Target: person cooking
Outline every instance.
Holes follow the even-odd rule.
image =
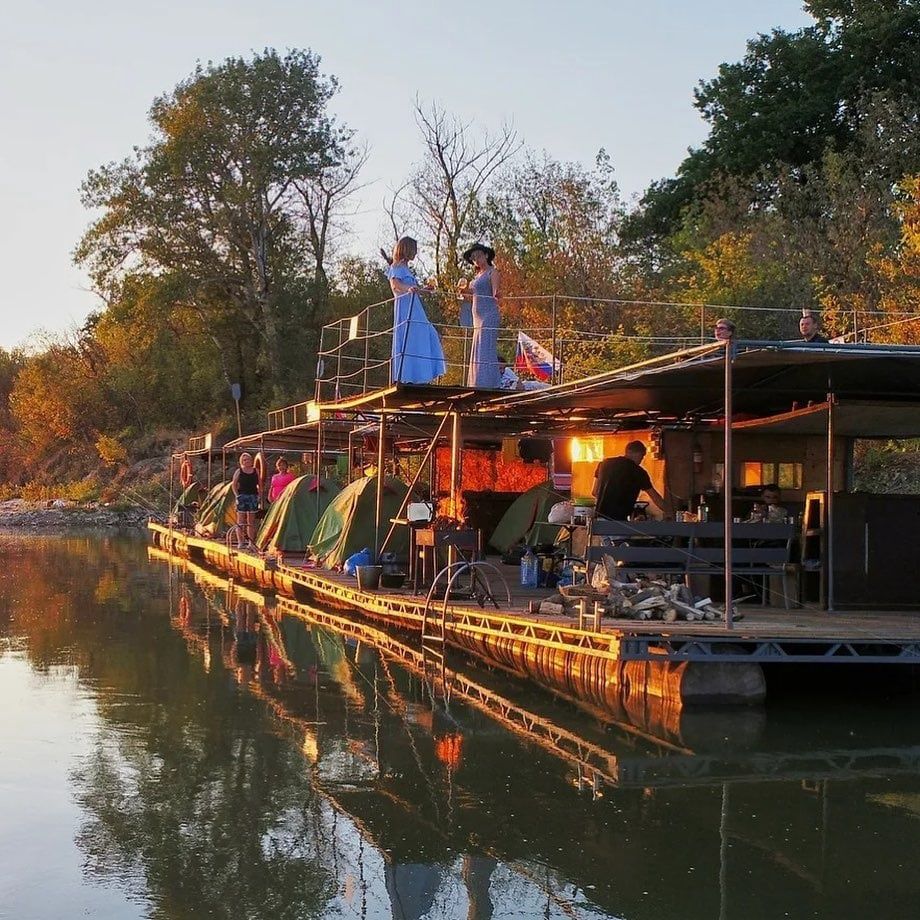
[[[648,474],[641,465],[646,453],[646,446],[640,441],[633,441],[627,444],[623,456],[605,459],[599,463],[595,475],[593,494],[596,500],[596,515],[614,520],[626,520],[632,512],[640,492],[645,492],[651,501],[660,512],[665,513],[665,503],[663,498],[654,487]]]

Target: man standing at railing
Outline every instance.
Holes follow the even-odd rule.
[[[654,487],[648,474],[641,466],[646,453],[646,446],[640,441],[633,441],[627,444],[623,456],[602,460],[596,469],[593,493],[596,500],[596,512],[599,516],[614,520],[625,520],[631,515],[640,492],[645,492],[659,511],[665,514],[665,503],[663,498]]]

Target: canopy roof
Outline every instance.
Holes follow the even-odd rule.
[[[458,410],[463,416],[462,430],[464,441],[612,430],[670,422],[719,420],[724,402],[724,352],[722,343],[709,343],[594,376],[534,391],[502,392],[455,387],[396,385],[341,402],[295,406],[308,421],[241,437],[227,443],[226,448],[295,451],[315,450],[320,427],[325,450],[346,450],[350,431],[373,433],[381,413],[387,416],[387,432],[398,440],[424,442],[433,437],[445,413]],[[793,405],[824,404],[829,392],[852,406],[840,418],[840,432],[861,437],[897,437],[920,436],[912,424],[910,405],[916,404],[920,393],[920,347],[892,345],[806,345],[801,342],[736,341],[733,365],[733,399],[735,416],[779,416],[791,413]],[[890,407],[877,417],[870,411],[856,412],[855,403],[883,403]],[[818,430],[819,420],[797,417],[796,431]]]
[[[920,390],[920,347],[867,345],[804,345],[800,343],[741,342],[735,343],[738,350],[733,363],[733,396],[735,412],[756,415],[775,414],[790,410],[793,403],[824,402],[829,391],[842,399],[896,403],[915,401]],[[683,351],[659,359],[539,391],[512,394],[492,401],[491,410],[550,415],[562,413],[594,419],[637,414],[679,419],[720,415],[724,398],[724,357],[721,344]]]
[[[834,407],[834,433],[839,436],[869,439],[899,439],[920,437],[920,403],[839,402]],[[785,435],[821,435],[826,433],[828,406],[827,401],[819,404],[788,412],[761,418],[734,422],[732,428],[737,432],[744,432]]]

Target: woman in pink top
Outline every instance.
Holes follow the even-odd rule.
[[[276,463],[276,468],[277,472],[272,476],[269,493],[269,502],[273,503],[278,500],[287,485],[296,478],[294,474],[289,472],[288,463],[283,457],[279,457]]]

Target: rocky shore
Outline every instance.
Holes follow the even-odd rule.
[[[80,503],[59,499],[51,501],[27,501],[22,499],[0,500],[0,527],[6,527],[27,529],[114,527],[145,527],[150,516],[150,511],[140,507],[111,506],[92,502]]]

